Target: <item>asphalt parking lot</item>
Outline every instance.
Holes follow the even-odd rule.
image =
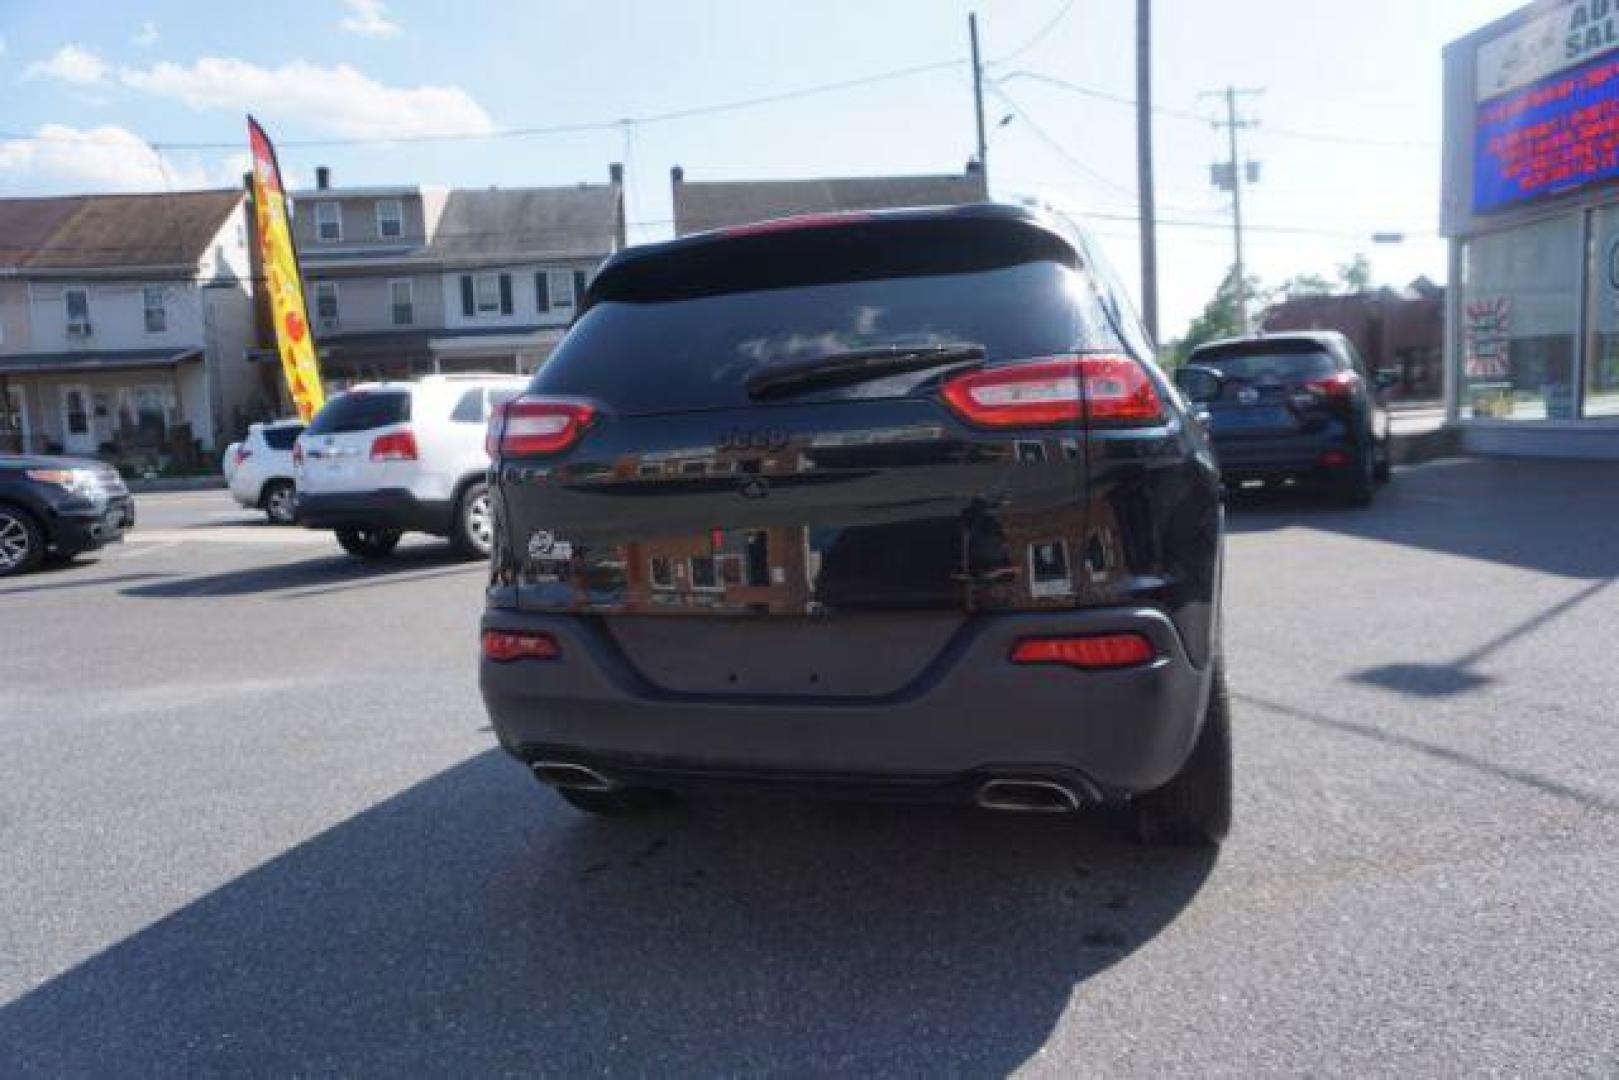
[[[422,540],[380,568],[349,561],[326,536],[260,525],[218,492],[141,497],[137,534],[101,557],[0,585],[0,1071],[11,1075],[248,1073],[992,1073],[1517,1072],[1613,1075],[1619,1049],[1619,465],[1442,461],[1404,471],[1368,512],[1319,507],[1293,497],[1243,497],[1229,512],[1227,648],[1234,695],[1239,800],[1235,833],[1220,855],[1133,848],[1112,820],[998,817],[975,811],[742,800],[703,801],[658,821],[602,822],[569,811],[495,750],[475,689],[475,634],[483,571]]]

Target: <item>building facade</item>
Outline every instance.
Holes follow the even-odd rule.
[[[1421,277],[1402,289],[1385,288],[1344,295],[1298,296],[1270,306],[1260,322],[1263,331],[1334,330],[1345,334],[1373,370],[1397,370],[1401,379],[1390,392],[1391,400],[1414,401],[1440,401],[1443,395],[1443,355],[1446,290]]]
[[[1451,289],[1447,305],[1446,402],[1450,421],[1458,427],[1463,447],[1474,452],[1619,459],[1619,6],[1607,0],[1542,0],[1452,43],[1444,52],[1444,162],[1442,228],[1449,240]]]
[[[318,169],[316,189],[294,193],[294,233],[324,377],[333,388],[359,381],[458,371],[532,372],[560,340],[597,265],[625,244],[621,167],[614,164],[607,184],[552,188],[448,190],[407,186],[333,188],[328,170]]]
[[[264,403],[247,355],[254,338],[244,198],[240,191],[223,191],[0,200],[0,392],[0,450],[101,456],[133,468],[196,467]]]

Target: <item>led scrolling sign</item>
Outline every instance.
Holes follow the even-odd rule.
[[[1619,0],[1575,0],[1547,10],[1478,45],[1475,60],[1476,109],[1474,138],[1473,211],[1489,212],[1619,175]]]

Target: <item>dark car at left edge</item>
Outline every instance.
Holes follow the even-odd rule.
[[[135,523],[134,501],[116,470],[100,462],[65,457],[0,455],[0,578],[35,571],[46,559],[67,559],[122,539],[123,533]]]

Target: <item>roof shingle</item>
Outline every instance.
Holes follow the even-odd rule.
[[[0,264],[23,269],[105,269],[187,265],[198,263],[227,218],[244,197],[242,189],[126,195],[94,195],[38,199],[0,199]]]

